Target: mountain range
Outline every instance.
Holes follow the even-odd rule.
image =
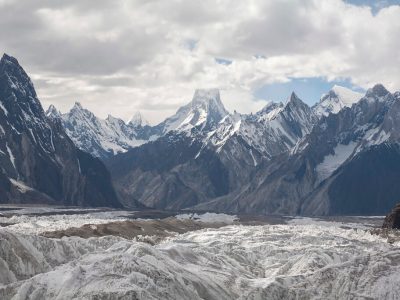
[[[53,105],[44,113],[29,78],[14,58],[4,55],[1,62],[0,111],[2,118],[1,130],[3,137],[0,146],[2,172],[1,183],[5,201],[41,201],[74,205],[108,206],[143,207],[174,210],[183,209],[208,210],[223,212],[244,213],[319,215],[352,214],[385,214],[398,201],[397,196],[400,191],[396,184],[400,174],[399,118],[400,114],[400,92],[390,93],[379,83],[363,94],[336,85],[311,108],[293,92],[283,103],[269,102],[262,110],[251,114],[229,113],[224,107],[218,89],[196,90],[191,101],[177,110],[175,114],[157,125],[150,126],[139,112],[127,123],[110,115],[105,119],[99,118],[78,103],[67,113],[60,113]]]
[[[376,85],[359,99],[342,97],[353,93],[343,93],[343,88],[335,87],[311,109],[293,93],[285,104],[270,104],[254,115],[227,114],[215,125],[194,127],[187,131],[173,131],[155,141],[116,156],[106,161],[124,204],[128,206],[132,199],[150,207],[165,209],[176,209],[189,208],[237,213],[293,214],[310,215],[351,214],[385,214],[396,202],[400,191],[396,182],[400,174],[398,136],[399,93],[391,94],[381,85]],[[213,102],[214,98],[210,97],[208,101]],[[334,106],[338,113],[332,112]]]

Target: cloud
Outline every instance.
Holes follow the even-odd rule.
[[[400,39],[400,6],[387,4],[378,8],[336,0],[273,0],[269,1],[211,0],[198,1],[128,0],[104,1],[75,0],[67,1],[35,0],[28,1],[4,0],[0,2],[0,49],[17,57],[32,77],[44,106],[52,103],[64,111],[68,110],[77,100],[103,118],[109,113],[127,119],[138,109],[153,123],[160,121],[191,99],[194,88],[215,87],[222,89],[223,101],[231,111],[250,112],[258,109],[266,103],[254,97],[254,92],[264,85],[288,81],[294,78],[321,77],[329,79],[348,78],[352,84],[366,88],[380,81],[392,90],[400,89],[400,79],[398,75]]]

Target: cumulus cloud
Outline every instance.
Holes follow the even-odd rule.
[[[195,88],[217,87],[221,89],[224,103],[230,111],[250,112],[261,108],[266,102],[255,98],[253,92],[266,84],[288,81],[292,78],[323,77],[329,80],[348,77],[354,85],[366,88],[380,81],[392,90],[400,89],[400,78],[398,74],[400,37],[400,6],[387,3],[377,10],[367,6],[357,6],[341,0],[273,0],[269,1],[211,0],[198,1],[128,0],[104,1],[75,0],[67,1],[35,0],[28,1],[2,0],[0,4],[0,49],[17,57],[31,75],[44,105],[52,103],[65,112],[77,100],[103,118],[109,113],[127,119],[138,109],[155,124],[190,100]],[[218,63],[225,60],[233,62],[229,64]]]

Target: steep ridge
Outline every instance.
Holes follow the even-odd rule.
[[[46,113],[49,118],[58,119],[61,121],[68,135],[74,142],[77,147],[82,150],[102,159],[112,156],[118,153],[125,152],[129,149],[140,145],[146,142],[151,138],[148,132],[149,127],[144,119],[139,115],[135,115],[133,119],[127,124],[122,120],[114,117],[110,115],[104,120],[97,117],[91,112],[83,107],[80,103],[76,102],[74,106],[68,113],[62,114],[53,106],[50,106]]]
[[[350,108],[346,107],[337,113],[322,118],[308,135],[288,154],[275,158],[266,165],[260,166],[251,183],[229,195],[197,207],[197,208],[212,207],[217,210],[273,213],[322,215],[327,214],[383,214],[398,200],[394,196],[398,191],[393,183],[400,171],[398,144],[398,120],[395,116],[400,112],[400,102],[397,94],[391,94],[381,85],[377,85],[366,93],[364,97]]]
[[[240,186],[247,183],[251,175],[254,171],[255,167],[264,161],[268,161],[273,157],[289,151],[311,130],[317,119],[309,107],[293,93],[284,104],[269,104],[260,111],[253,115],[245,115],[235,114],[227,117],[220,123],[215,131],[209,133],[205,139],[206,146],[217,152],[217,153],[224,165],[229,166],[230,186]]]
[[[68,137],[60,123],[47,118],[38,99],[32,82],[15,58],[4,54],[0,62],[0,185],[1,203],[48,203],[68,205],[97,206],[120,206],[112,185],[109,174],[101,162],[79,151]]]

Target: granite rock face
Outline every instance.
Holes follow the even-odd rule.
[[[0,62],[0,203],[42,203],[84,206],[108,206],[117,207],[121,206],[112,185],[109,174],[102,163],[89,155],[81,152],[68,137],[62,125],[59,121],[47,118],[37,96],[31,80],[15,58],[4,54]]]

